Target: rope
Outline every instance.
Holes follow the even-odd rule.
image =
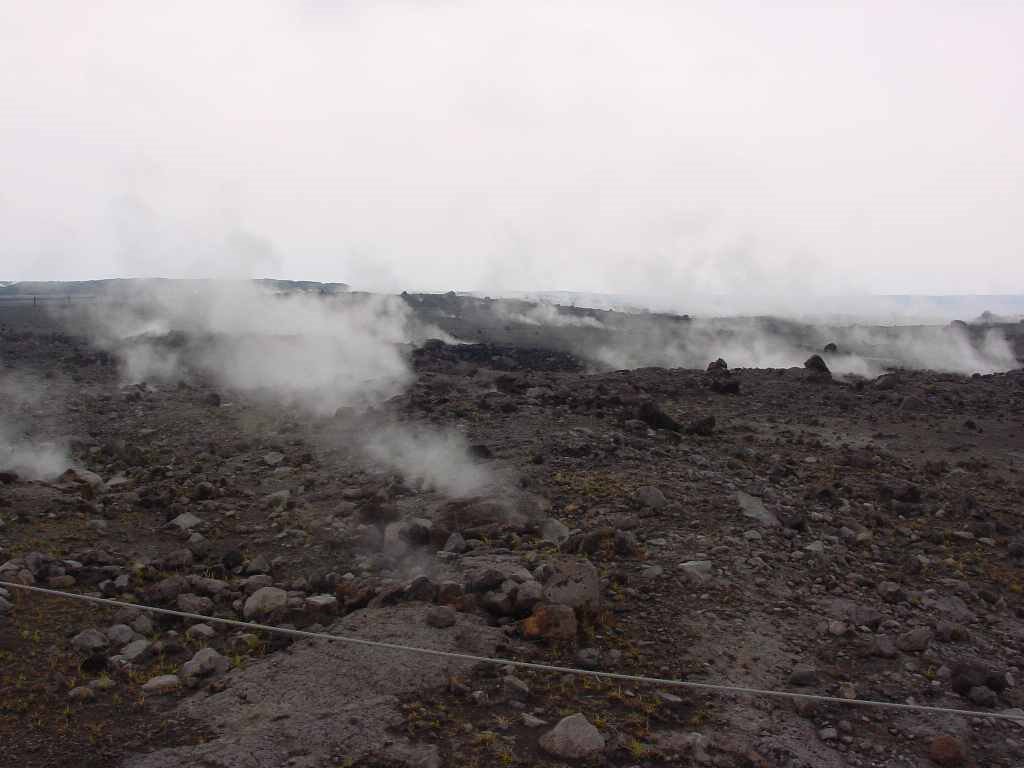
[[[383,649],[547,672],[594,677],[622,681],[721,693],[732,693],[773,698],[819,702],[832,704],[956,715],[1013,721],[1024,726],[1024,712],[990,712],[915,704],[843,698],[819,694],[803,693],[712,683],[680,680],[622,673],[601,671],[482,656],[325,633],[308,631],[216,617],[99,597],[9,582],[0,581],[0,586],[108,606],[132,609],[208,623],[214,623],[307,639],[317,639]]]

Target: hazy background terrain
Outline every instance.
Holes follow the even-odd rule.
[[[76,3],[0,1],[0,279],[73,279],[122,276],[284,277],[345,282],[369,290],[579,291],[630,296],[682,311],[858,311],[863,294],[1024,294],[1024,256],[1018,213],[1024,209],[1024,98],[1018,43],[1024,27],[1024,7],[1011,3],[850,3],[823,7],[753,3],[371,2]]]

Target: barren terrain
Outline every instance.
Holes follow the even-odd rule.
[[[330,409],[233,385],[215,373],[235,349],[230,339],[164,328],[114,343],[91,332],[77,303],[0,303],[1,415],[13,446],[61,470],[52,475],[20,454],[0,476],[0,579],[222,617],[487,656],[674,679],[994,712],[1024,709],[1024,534],[1021,530],[1024,454],[1024,334],[1019,323],[934,329],[854,331],[764,320],[695,325],[692,318],[544,309],[518,302],[494,303],[451,295],[402,297],[418,330],[395,345],[405,377],[371,401]],[[280,635],[85,604],[0,587],[0,766],[170,766],[494,766],[1016,766],[1024,763],[1024,722],[785,701],[503,667]],[[1011,356],[1003,373],[942,372],[907,366],[906,361],[940,359],[961,342],[980,360]],[[124,364],[140,346],[176,354],[173,372],[128,382]],[[786,365],[748,369],[728,353],[749,350],[754,327],[763,360],[798,358]],[[309,370],[282,364],[281,376],[302,380]],[[993,331],[1007,347],[983,352]]]

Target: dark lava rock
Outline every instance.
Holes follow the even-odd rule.
[[[831,376],[829,368],[821,356],[817,354],[814,354],[804,362],[804,368],[815,373],[827,376]]]
[[[636,418],[651,427],[657,429],[665,429],[677,432],[680,430],[680,424],[654,403],[650,401],[645,401],[638,406],[636,413]]]
[[[716,378],[710,385],[711,390],[719,394],[739,394],[741,389],[741,385],[739,380],[731,377],[727,378]]]
[[[710,436],[714,433],[716,422],[714,415],[710,415],[705,417],[697,419],[689,423],[685,430],[687,434],[694,434],[702,436]]]
[[[1006,689],[1006,679],[1005,674],[998,672],[982,663],[968,660],[957,662],[952,669],[950,679],[950,684],[955,693],[965,697],[970,696],[971,690],[980,687],[986,687],[998,693]]]

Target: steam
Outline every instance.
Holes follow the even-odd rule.
[[[350,295],[325,297],[300,293],[278,295],[250,282],[238,281],[136,283],[138,291],[125,301],[104,302],[86,309],[86,320],[99,344],[118,353],[126,382],[153,380],[167,382],[194,374],[206,375],[225,388],[304,409],[317,415],[329,415],[342,406],[367,406],[397,395],[411,379],[399,346],[430,336],[433,329],[418,326],[403,302],[391,296]]]
[[[480,495],[493,486],[494,478],[486,468],[468,461],[468,447],[465,440],[459,433],[451,431],[438,432],[423,426],[406,428],[393,426],[378,430],[367,442],[365,450],[370,457],[386,467],[399,471],[407,480],[425,489],[438,491],[451,498],[462,498]]]
[[[126,381],[156,380],[165,383],[194,376],[206,377],[220,387],[277,405],[294,408],[313,416],[332,416],[340,407],[364,411],[402,393],[414,377],[402,349],[430,338],[451,337],[431,325],[418,322],[405,302],[394,296],[351,294],[327,296],[298,292],[279,294],[249,281],[134,281],[120,295],[86,308],[83,319],[99,344],[118,354]],[[464,440],[457,433],[433,431],[425,426],[408,428],[392,425],[359,436],[365,457],[403,475],[410,482],[456,497],[477,494],[491,481],[488,472],[471,462]]]
[[[45,386],[26,374],[0,373],[0,466],[0,470],[16,472],[19,476],[32,480],[52,480],[62,473],[70,464],[69,453],[66,446],[56,441],[40,438],[32,428],[44,419],[37,419],[35,409],[41,406],[41,392],[45,391]]]
[[[826,343],[835,342],[840,351],[826,356],[829,367],[836,375],[874,377],[890,367],[920,368],[964,374],[1006,371],[1018,366],[1013,350],[1002,331],[989,328],[976,340],[961,326],[873,328],[861,327],[813,327],[780,320],[739,319],[682,321],[670,324],[661,321],[637,319],[637,326],[612,335],[611,339],[590,352],[593,358],[613,368],[633,368],[647,366],[702,368],[711,360],[722,357],[733,367],[760,368],[787,368],[801,365],[810,352],[820,352]]]
[[[566,327],[584,327],[602,329],[606,326],[595,317],[585,314],[573,314],[562,312],[558,306],[544,302],[540,302],[521,312],[510,311],[504,303],[494,303],[493,310],[501,320],[535,326]]]
[[[11,426],[0,421],[0,471],[12,471],[25,478],[32,480],[52,480],[61,474],[70,464],[66,450],[53,443],[37,443],[22,434],[18,434]]]

